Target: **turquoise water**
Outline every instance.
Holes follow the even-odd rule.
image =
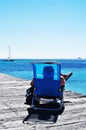
[[[86,60],[81,60],[83,59],[78,60],[74,59],[70,60],[72,59],[67,60],[65,59],[55,59],[51,60],[53,59],[49,60],[51,59],[44,60],[38,59],[39,60],[35,59],[37,60],[29,59],[17,59],[16,61],[16,58],[13,62],[3,61],[5,60],[0,60],[0,73],[3,73],[11,75],[17,77],[25,79],[30,80],[33,78],[33,73],[32,69],[31,62],[38,61],[56,61],[60,63],[61,63],[61,72],[64,73],[69,73],[71,70],[73,73],[73,74],[70,78],[66,83],[66,86],[65,86],[67,90],[70,90],[74,92],[80,93],[84,95],[86,95]]]

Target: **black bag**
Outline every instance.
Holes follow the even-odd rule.
[[[32,103],[32,99],[33,95],[32,94],[26,97],[26,103],[24,104],[31,105]]]
[[[25,97],[26,95],[26,100],[25,104],[30,105],[32,104],[32,100],[34,88],[32,87],[26,90],[26,94]]]

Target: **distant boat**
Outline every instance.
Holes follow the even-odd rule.
[[[12,59],[10,46],[9,44],[9,53],[8,51],[9,55],[8,58],[3,61],[14,61],[14,59]]]
[[[83,59],[80,57],[78,57],[78,59]]]

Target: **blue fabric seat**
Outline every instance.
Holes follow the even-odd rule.
[[[50,98],[49,97],[51,98],[58,97],[56,98],[61,97],[63,96],[63,91],[60,91],[61,86],[60,85],[60,79],[61,69],[61,65],[58,63],[50,63],[52,64],[48,63],[32,63],[33,67],[34,79],[34,87],[35,89],[34,94],[41,97],[46,97]]]

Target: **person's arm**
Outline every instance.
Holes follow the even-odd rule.
[[[34,80],[33,78],[30,84],[32,87],[34,84]]]

